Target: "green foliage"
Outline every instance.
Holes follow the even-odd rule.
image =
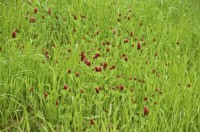
[[[92,131],[178,131],[191,131],[198,132],[200,129],[200,103],[199,77],[200,71],[199,67],[200,39],[200,2],[197,0],[149,0],[145,2],[134,0],[67,0],[35,1],[29,2],[9,0],[4,0],[0,2],[0,103],[0,131]],[[144,113],[144,106],[147,106],[148,112]],[[99,52],[100,56],[94,58]],[[63,89],[65,84],[68,89]],[[84,61],[80,61],[82,56]]]

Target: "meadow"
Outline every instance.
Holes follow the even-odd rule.
[[[29,2],[21,0],[0,0],[0,131],[5,132],[27,132],[32,131],[51,132],[79,132],[83,131],[94,132],[200,132],[200,75],[200,0],[148,0],[144,1],[132,0],[54,0],[47,1],[43,0],[33,0]]]

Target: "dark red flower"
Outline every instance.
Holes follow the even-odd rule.
[[[74,20],[77,20],[77,16],[74,15]]]
[[[95,69],[96,72],[102,72],[102,67],[101,66],[99,67],[96,66]]]
[[[130,36],[132,37],[133,36],[133,32],[130,32]]]
[[[96,93],[98,94],[100,92],[99,88],[95,88]]]
[[[120,89],[123,90],[124,90],[124,86],[122,85],[120,85]]]
[[[141,49],[141,45],[139,41],[137,47],[137,50],[140,50]]]
[[[144,97],[144,101],[147,101],[149,99],[146,97]]]
[[[79,72],[76,72],[76,76],[78,77],[80,75]]]
[[[106,69],[108,65],[107,63],[104,63],[103,66],[104,69]]]
[[[111,50],[108,48],[105,50],[108,52]]]
[[[97,58],[100,57],[100,53],[96,53],[94,57],[92,58],[95,59]]]
[[[102,72],[102,68],[101,65],[98,69],[99,72]]]
[[[30,23],[33,23],[37,20],[33,17],[30,18]]]
[[[34,8],[34,12],[35,14],[39,11],[38,10],[37,8]]]
[[[124,43],[128,43],[128,41],[130,40],[126,39],[125,38]]]
[[[95,124],[95,121],[92,119],[90,119],[90,124],[93,125]]]
[[[125,57],[127,55],[124,53],[123,52],[122,57]]]
[[[126,57],[123,59],[126,61],[128,61],[128,58]]]
[[[69,68],[68,71],[69,75],[71,72],[71,70]]]
[[[12,38],[16,38],[16,32],[12,32]]]
[[[87,61],[86,65],[89,66],[91,66],[91,62],[89,61]]]
[[[49,95],[48,94],[47,92],[44,92],[44,96],[45,98]]]
[[[68,87],[65,83],[64,85],[64,90],[67,90],[68,88]]]
[[[148,115],[149,114],[149,110],[148,110],[147,106],[144,106],[144,111],[143,109],[144,115]]]
[[[81,62],[82,60],[83,62],[86,57],[84,53],[85,52],[81,52],[81,56],[80,54],[81,58]]]

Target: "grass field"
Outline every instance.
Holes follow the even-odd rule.
[[[148,0],[144,1],[134,0],[53,0],[46,1],[32,0],[32,2],[25,2],[22,0],[0,0],[0,131],[5,132],[13,132],[17,131],[22,132],[31,131],[80,132],[84,131],[95,132],[136,132],[200,132],[200,127],[200,25],[200,0]]]

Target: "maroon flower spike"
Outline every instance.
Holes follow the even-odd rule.
[[[77,20],[77,16],[74,15],[74,20]]]
[[[126,61],[128,61],[128,58],[126,57],[123,59]]]
[[[68,88],[68,87],[65,83],[64,85],[64,90],[67,90]]]
[[[124,43],[128,43],[128,41],[130,40],[126,39],[125,38]]]
[[[81,56],[80,54],[81,58],[81,61],[84,61],[86,57],[84,53],[85,52],[81,52]]]
[[[145,105],[144,107],[144,111],[143,109],[144,115],[148,115],[149,113],[149,111],[147,107]]]
[[[98,72],[98,67],[95,67],[95,71]]]
[[[91,62],[89,61],[87,61],[86,65],[89,66],[91,66]]]
[[[137,47],[137,50],[140,50],[141,49],[141,45],[139,41]]]
[[[30,18],[30,23],[33,23],[37,20],[33,17]]]
[[[38,10],[37,8],[34,8],[34,12],[35,14],[39,11]]]
[[[76,76],[79,77],[80,73],[79,75],[79,72],[76,72]]]
[[[99,94],[99,92],[100,92],[98,88],[95,88],[96,93]]]
[[[12,32],[12,38],[16,38],[16,32]]]
[[[101,56],[100,55],[99,53],[96,53],[94,57],[92,58],[95,59]]]
[[[44,92],[44,96],[45,98],[49,95],[48,94],[47,92]]]
[[[111,50],[108,48],[105,50],[108,52]]]
[[[100,72],[102,72],[102,67],[99,67],[98,70]]]
[[[68,71],[69,75],[71,72],[71,70],[69,68]]]
[[[122,55],[122,57],[125,57],[126,56],[124,52]]]
[[[92,125],[96,124],[95,123],[95,122],[92,118],[90,121],[91,126]]]
[[[133,32],[130,32],[130,36],[132,37],[133,36]]]
[[[147,101],[149,99],[146,97],[144,97],[144,101]]]
[[[124,86],[122,84],[120,87],[121,90],[124,90]]]
[[[103,66],[104,69],[106,69],[108,65],[107,63],[104,63]]]

